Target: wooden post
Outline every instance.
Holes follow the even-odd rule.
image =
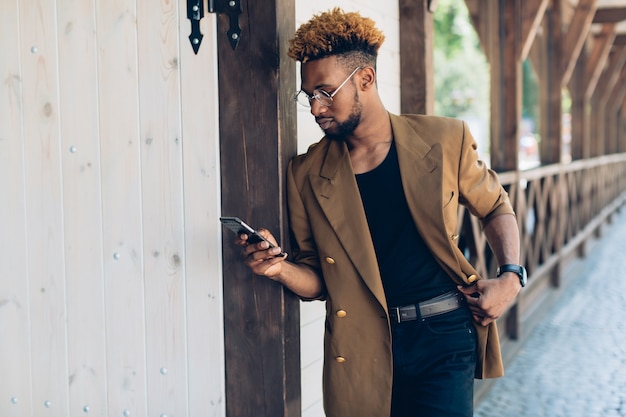
[[[562,158],[562,100],[560,63],[561,51],[561,41],[562,35],[560,2],[555,2],[551,8],[547,10],[545,17],[544,32],[545,53],[541,57],[542,64],[540,71],[544,76],[545,81],[541,82],[540,103],[542,116],[542,126],[541,131],[542,135],[540,155],[542,165],[560,163]]]
[[[605,130],[606,149],[606,154],[617,153],[618,124],[620,110],[614,112],[604,113],[604,117],[599,124],[605,124],[604,132]]]
[[[590,156],[595,157],[603,155],[606,153],[605,144],[605,130],[606,126],[604,125],[605,117],[604,109],[601,105],[599,98],[595,95],[588,99],[589,107],[589,127],[590,149]]]
[[[401,112],[416,114],[434,114],[434,76],[433,53],[434,43],[433,32],[433,10],[435,2],[431,0],[399,0],[400,20],[399,24],[401,80]]]
[[[590,153],[589,124],[590,107],[588,97],[586,97],[587,71],[587,62],[588,58],[583,47],[591,26],[597,7],[598,0],[580,0],[576,6],[563,39],[561,52],[562,86],[569,86],[572,99],[572,159],[580,159],[589,157]]]
[[[490,64],[491,78],[491,166],[495,171],[518,171],[519,128],[521,119],[522,99],[522,70],[521,59],[522,49],[521,0],[498,0],[481,3],[483,12],[482,23],[487,25],[484,32],[487,38],[484,43],[487,47]],[[510,308],[506,318],[506,333],[512,339],[518,338],[520,333],[520,320],[518,308],[514,305]],[[518,202],[520,198],[512,196],[513,201]],[[514,188],[519,191],[519,187]]]
[[[518,153],[519,129],[521,117],[521,89],[522,85],[521,50],[521,0],[500,0],[488,2],[486,7],[487,13],[487,18],[490,23],[488,34],[488,43],[491,72],[491,167],[497,171],[518,170]]]
[[[286,56],[287,43],[295,31],[295,0],[269,0],[261,2],[246,2],[240,21],[242,32],[237,50],[233,50],[226,35],[230,24],[227,16],[219,14],[217,27],[219,75],[220,139],[222,190],[222,214],[241,217],[255,227],[264,227],[272,231],[284,249],[289,250],[285,201],[285,173],[287,161],[296,153],[296,103],[291,99],[295,86],[295,63]],[[294,295],[269,279],[253,276],[242,262],[240,248],[233,245],[234,235],[225,229],[223,236],[226,409],[228,417],[267,416],[299,416],[301,412],[300,383],[299,301]]]
[[[607,66],[600,80],[594,93],[597,97],[601,113],[605,115],[606,124],[599,123],[598,128],[602,129],[602,126],[606,126],[603,128],[607,152],[612,153],[617,152],[617,146],[616,142],[617,134],[617,125],[615,119],[618,114],[608,111],[609,101],[614,92],[620,88],[617,84],[626,60],[626,45],[619,44],[614,46],[609,58]]]
[[[618,133],[617,142],[617,148],[619,152],[626,152],[626,107],[623,102],[619,110],[617,117],[617,135]]]
[[[538,39],[535,47],[541,50],[540,56],[532,61],[539,73],[540,89],[539,93],[541,114],[540,127],[541,136],[540,149],[541,165],[559,164],[562,159],[562,100],[560,63],[561,61],[562,21],[560,2],[553,2],[551,7],[546,11],[543,26],[543,36]],[[558,214],[565,210],[565,196],[566,188],[564,171],[560,170],[554,197],[556,201],[551,207],[551,216],[554,216],[557,229],[561,231],[565,229],[567,218]],[[553,287],[560,287],[563,266],[561,262],[557,262],[550,272],[550,282]],[[564,244],[564,233],[557,231],[558,238],[555,242],[555,252],[560,253]]]
[[[615,88],[614,88],[607,92],[606,113],[611,123],[617,124],[617,120],[620,118],[621,110],[626,94],[626,67],[621,67],[617,79]],[[615,132],[615,137],[609,138],[611,142],[617,143],[620,139],[616,129],[612,131]],[[615,149],[619,146],[615,145]]]
[[[587,135],[585,133],[586,109],[586,101],[584,95],[583,83],[584,67],[584,55],[579,58],[579,63],[578,63],[570,78],[568,86],[571,97],[571,152],[572,160],[579,160],[589,157],[589,143]]]

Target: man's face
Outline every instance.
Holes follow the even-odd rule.
[[[349,77],[351,73],[338,63],[335,57],[329,57],[302,64],[301,68],[302,84],[301,89],[310,96],[314,94],[314,90],[322,90],[330,94],[334,93],[331,106],[324,106],[315,99],[311,100],[311,111],[320,127],[328,138],[340,141],[352,134],[361,121],[362,107],[353,79],[359,74],[357,70],[343,86],[340,85]],[[339,85],[341,89],[336,92]]]

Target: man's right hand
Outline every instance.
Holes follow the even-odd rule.
[[[276,240],[268,230],[264,229],[257,230],[262,236],[270,241],[275,247],[271,248],[267,242],[263,241],[256,243],[248,243],[248,235],[242,234],[236,239],[235,243],[243,247],[243,255],[247,266],[251,269],[254,274],[268,277],[275,280],[282,272],[282,263],[287,258],[287,254],[280,256],[282,250],[278,245]]]
[[[272,249],[267,242],[263,241],[256,243],[249,243],[247,235],[243,234],[236,239],[235,243],[243,247],[242,255],[245,263],[251,270],[254,274],[267,277],[280,283],[296,294],[305,299],[317,299],[325,293],[325,287],[321,276],[313,269],[308,266],[287,261],[286,262],[287,254],[281,255],[282,250],[278,245],[276,240],[268,230],[259,228],[258,233],[276,246]]]

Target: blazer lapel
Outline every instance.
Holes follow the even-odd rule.
[[[452,265],[458,263],[451,249],[451,242],[446,232],[443,211],[442,193],[443,185],[443,151],[441,145],[437,143],[431,146],[423,140],[419,133],[409,124],[407,120],[394,115],[390,115],[394,136],[398,150],[398,157],[403,186],[408,205],[418,229],[422,237],[436,257],[445,264]]]
[[[350,161],[349,153],[346,144],[330,141],[325,159],[320,170],[320,174],[310,176],[311,184],[319,204],[349,257],[370,290],[376,297],[382,306],[386,306],[385,296],[367,220],[353,170]]]

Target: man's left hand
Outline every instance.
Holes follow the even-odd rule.
[[[465,297],[474,319],[478,323],[483,326],[487,326],[503,314],[516,297],[521,288],[518,276],[514,273],[509,272],[501,275],[500,277],[492,279],[481,279],[469,286],[458,286],[459,290]]]

